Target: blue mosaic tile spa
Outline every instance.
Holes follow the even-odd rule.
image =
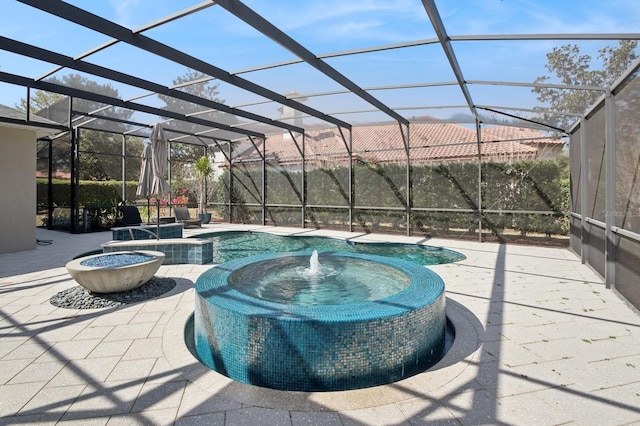
[[[333,287],[328,294],[316,296],[318,289],[326,286],[313,277],[303,279],[304,283],[296,285],[295,271],[314,269],[313,254],[296,252],[253,256],[224,263],[202,274],[195,284],[196,303],[193,321],[195,355],[206,366],[239,382],[275,389],[299,391],[322,391],[355,389],[391,383],[424,371],[439,360],[444,349],[446,324],[444,282],[433,271],[410,261],[374,255],[343,252],[320,252],[316,259]]]

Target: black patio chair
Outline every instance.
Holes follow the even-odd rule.
[[[141,225],[143,222],[138,209],[136,206],[128,205],[124,205],[119,207],[123,215],[122,224],[125,226],[134,226]]]

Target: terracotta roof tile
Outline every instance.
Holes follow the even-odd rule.
[[[562,139],[549,137],[542,133],[532,129],[507,126],[498,126],[500,127],[482,128],[482,140],[518,140],[519,143],[530,144],[546,144],[563,145],[566,143]]]
[[[419,163],[476,160],[477,156],[476,130],[450,123],[412,123],[409,130],[412,161]],[[527,129],[503,126],[482,129],[482,152],[487,159],[524,158],[534,158],[538,150],[536,145],[545,144],[565,144],[562,140],[549,138],[543,133]],[[382,124],[357,126],[352,129],[352,148],[355,156],[364,160],[384,163],[406,161],[403,139],[399,124]],[[307,130],[305,142],[305,155],[310,164],[315,161],[346,162],[348,158],[345,142],[337,128]],[[283,164],[300,163],[301,155],[290,135],[278,133],[268,136],[266,148],[267,159]],[[234,161],[256,161],[259,157],[255,152],[238,158]],[[301,144],[303,137],[296,135],[297,141]],[[344,132],[345,138],[349,137],[348,132]]]

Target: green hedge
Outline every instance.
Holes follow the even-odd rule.
[[[82,231],[94,231],[107,230],[116,225],[120,217],[118,206],[122,199],[122,182],[116,181],[87,181],[81,180],[79,188],[79,205],[82,209],[78,227]],[[53,214],[52,227],[55,229],[70,230],[70,192],[71,184],[70,180],[52,179],[52,187],[53,203],[56,208]],[[44,212],[47,206],[47,194],[48,180],[44,178],[37,178],[37,201],[39,211]],[[137,182],[126,182],[126,200],[134,200],[137,186]],[[43,224],[48,225],[45,217]],[[81,216],[85,213],[87,217]]]
[[[354,226],[365,231],[387,230],[400,231],[405,229],[406,192],[410,189],[413,208],[465,209],[473,212],[429,212],[413,210],[410,222],[413,230],[438,234],[447,233],[454,229],[463,232],[473,232],[477,226],[478,196],[478,164],[474,162],[412,166],[409,173],[410,188],[407,188],[407,165],[366,163],[361,161],[353,165],[354,206],[389,208],[394,210],[362,209],[354,211]],[[548,234],[566,235],[568,231],[567,219],[564,213],[568,210],[569,190],[568,161],[563,157],[557,160],[523,161],[510,163],[486,162],[481,165],[483,210],[520,211],[545,211],[551,214],[497,213],[484,213],[482,226],[497,236],[506,229],[518,231],[523,236],[531,232]],[[318,227],[348,227],[347,209],[333,208],[349,206],[349,170],[343,166],[329,169],[314,169],[306,172],[306,205],[329,206],[307,209],[307,222]],[[261,203],[262,171],[259,167],[233,168],[233,190],[231,196],[235,211],[233,221],[254,222],[260,216],[255,207],[248,208],[248,204]],[[290,172],[283,169],[270,168],[267,172],[267,204],[301,205],[303,191],[300,172]],[[295,208],[269,208],[265,214],[269,223],[288,224],[300,219]],[[225,202],[229,198],[228,171],[217,182],[218,202]]]
[[[121,202],[122,185],[122,181],[87,181],[81,180],[79,190],[79,205],[82,207],[105,207],[116,206]],[[70,190],[71,182],[68,180],[52,179],[53,202],[57,207],[70,207]],[[47,206],[47,188],[48,180],[45,178],[38,178],[37,182],[38,206]],[[134,200],[136,197],[137,182],[130,181],[126,183],[126,200]]]
[[[83,217],[79,217],[79,229],[92,231],[107,230],[117,224],[121,216],[118,207],[122,200],[122,181],[93,181],[81,180],[79,187],[79,205],[81,209],[80,215],[86,214],[86,225]],[[71,184],[70,180],[52,179],[53,202],[55,207],[52,224],[54,229],[70,229],[70,192]],[[44,178],[37,178],[37,195],[38,211],[42,214],[46,213],[47,204],[47,190],[48,180]],[[137,199],[136,192],[138,183],[134,181],[127,181],[125,199],[127,204],[131,204]],[[186,200],[187,205],[195,205],[194,198],[189,194],[174,197],[172,203],[182,203]],[[187,194],[188,191],[183,191],[179,188],[184,188],[184,184],[177,182],[173,187],[178,188],[175,192],[179,194]],[[146,215],[146,206],[140,207],[141,214]],[[44,225],[48,225],[45,218]]]

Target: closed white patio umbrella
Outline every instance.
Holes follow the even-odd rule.
[[[147,198],[147,222],[150,222],[149,200],[151,195],[152,187],[151,189],[153,178],[152,153],[151,141],[146,141],[141,156],[141,165],[139,181],[136,191],[136,196]]]
[[[164,176],[167,172],[168,155],[167,150],[168,143],[164,136],[163,128],[157,122],[153,128],[151,136],[152,158],[152,165],[153,175],[151,187],[151,195],[156,196],[157,210],[157,237],[159,240],[160,226],[160,197],[170,192],[170,186]]]

